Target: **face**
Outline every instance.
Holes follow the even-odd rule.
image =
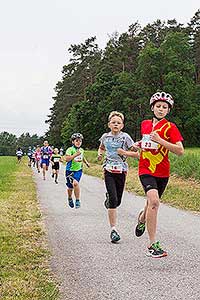
[[[122,119],[118,116],[113,116],[110,121],[109,120],[108,126],[111,130],[112,133],[115,134],[119,133],[122,129],[124,126]]]
[[[154,113],[156,117],[160,119],[165,118],[165,116],[169,113],[170,109],[168,103],[161,101],[157,101],[152,108],[152,110]]]
[[[72,143],[75,147],[80,148],[82,144],[82,140],[80,139],[74,139],[76,140],[72,141]]]
[[[47,147],[48,145],[48,141],[44,141],[44,146]]]
[[[56,147],[54,150],[55,155],[56,154],[58,154],[58,149]]]

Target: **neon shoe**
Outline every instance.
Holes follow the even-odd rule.
[[[76,209],[80,208],[80,200],[78,199],[76,199],[75,203],[75,207]]]
[[[145,232],[145,223],[140,221],[140,217],[143,212],[143,210],[141,211],[140,212],[138,216],[138,223],[135,229],[135,234],[138,238],[139,237]]]
[[[116,230],[113,229],[111,232],[110,236],[111,240],[112,243],[116,243],[121,239],[119,234],[118,234]]]
[[[167,252],[162,249],[160,245],[160,242],[158,241],[154,243],[148,248],[147,256],[154,258],[159,258],[167,256]]]

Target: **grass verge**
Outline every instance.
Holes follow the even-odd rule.
[[[35,300],[50,299],[54,300],[58,299],[58,287],[49,269],[49,260],[50,254],[47,245],[46,237],[41,220],[41,216],[38,205],[35,185],[32,178],[32,170],[28,169],[25,163],[17,164],[15,157],[0,157],[0,247],[0,299],[5,300],[18,299],[22,300],[27,299]]]
[[[195,166],[199,164],[200,160],[200,156],[199,152],[195,148],[195,154],[192,150],[186,151],[186,157],[176,159],[175,155],[171,156],[172,174],[170,178],[169,183],[165,192],[162,198],[162,202],[178,208],[184,209],[197,212],[200,212],[200,184],[198,180],[199,176],[199,172],[198,168],[194,167],[192,169],[192,165]],[[126,182],[126,190],[134,193],[141,196],[145,196],[139,180],[137,170],[137,160],[129,159],[128,161],[130,166]],[[97,151],[86,151],[86,157],[91,164],[91,168],[84,168],[84,173],[90,175],[99,177],[103,179],[103,175],[101,163],[97,161]],[[192,170],[194,171],[188,174],[188,169]],[[178,159],[182,159],[182,162],[178,161]],[[192,157],[196,160],[191,161]],[[189,166],[186,165],[189,161]]]

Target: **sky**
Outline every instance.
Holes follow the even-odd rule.
[[[130,0],[103,0],[99,1],[91,0],[16,0],[0,0],[0,132],[5,131],[19,136],[23,133],[27,132],[41,136],[49,129],[45,121],[54,102],[52,98],[55,94],[54,89],[58,81],[62,79],[62,67],[69,62],[70,57],[68,50],[71,44],[78,44],[83,42],[91,36],[96,36],[98,45],[103,49],[112,33],[117,32],[122,33],[127,31],[129,26],[138,21],[142,27],[159,19],[166,21],[174,18],[180,23],[186,25],[200,7],[199,0],[184,1],[180,0],[169,0],[165,1],[157,0],[142,0],[138,1]]]

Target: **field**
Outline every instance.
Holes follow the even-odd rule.
[[[169,204],[175,207],[189,210],[197,212],[200,212],[200,148],[190,148],[185,150],[185,154],[183,156],[179,157],[173,154],[170,154],[171,168],[171,175],[169,183],[167,188],[162,198],[162,202]],[[139,195],[144,195],[144,193],[138,178],[137,173],[137,169],[138,161],[130,158],[128,159],[129,167],[129,172],[127,178],[126,186],[126,190],[130,191]],[[89,169],[85,167],[84,172],[90,175],[97,176],[103,178],[101,163],[97,161],[97,151],[86,151],[86,157],[91,164],[91,168]]]
[[[18,299],[22,300],[27,299],[35,300],[50,299],[57,299],[58,289],[49,270],[49,259],[50,255],[45,237],[46,236],[41,221],[41,216],[38,205],[35,186],[32,177],[31,171],[27,166],[25,162],[18,164],[15,157],[0,157],[0,247],[0,299],[5,300]]]

